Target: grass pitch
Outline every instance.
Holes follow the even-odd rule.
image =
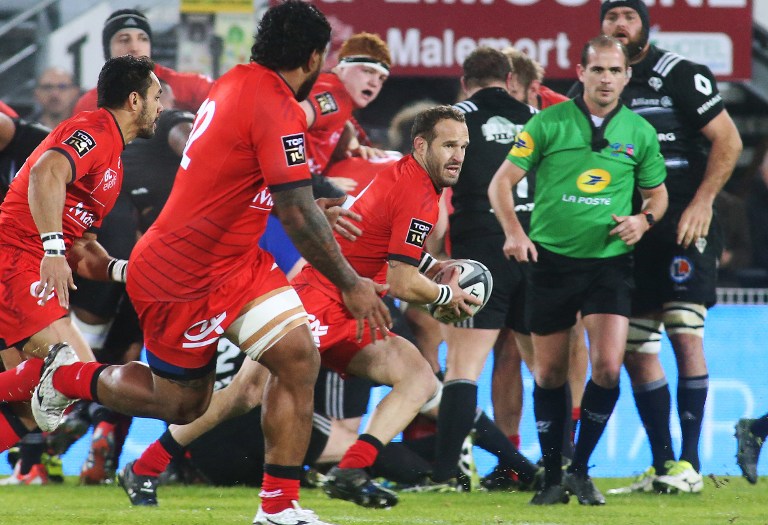
[[[321,519],[340,525],[362,524],[367,525],[401,524],[406,525],[653,525],[768,525],[768,480],[763,479],[755,487],[738,477],[709,477],[703,492],[697,495],[671,495],[639,494],[607,497],[607,505],[600,507],[582,507],[572,496],[570,504],[550,507],[533,507],[528,504],[532,493],[495,493],[402,494],[398,506],[388,510],[363,509],[349,502],[328,499],[319,489],[302,490],[302,505],[316,511]],[[67,478],[64,484],[28,487],[8,486],[0,487],[0,525],[49,525],[53,524],[94,525],[246,525],[251,523],[258,506],[257,488],[224,488],[204,486],[162,486],[159,490],[160,507],[154,508],[131,507],[123,491],[117,486],[79,487],[76,478]],[[628,484],[630,479],[596,479],[597,486],[604,492],[610,488]]]

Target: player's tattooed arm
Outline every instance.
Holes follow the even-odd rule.
[[[345,305],[358,321],[358,339],[362,337],[363,321],[367,320],[374,339],[376,330],[386,334],[391,325],[391,317],[387,308],[377,295],[386,291],[389,286],[376,284],[369,279],[360,277],[343,256],[340,248],[333,235],[331,227],[324,214],[313,199],[310,186],[274,192],[272,194],[277,215],[289,236],[303,257],[341,290]]]

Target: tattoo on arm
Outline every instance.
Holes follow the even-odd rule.
[[[354,285],[357,280],[356,273],[343,256],[339,246],[334,237],[333,232],[326,218],[313,199],[310,187],[303,187],[273,193],[273,198],[278,217],[295,246],[304,258],[330,280],[334,284],[344,291]]]

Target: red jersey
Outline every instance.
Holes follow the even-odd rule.
[[[30,169],[47,150],[55,150],[68,158],[73,174],[73,179],[67,186],[62,221],[65,243],[68,247],[88,229],[99,226],[116,201],[122,184],[123,170],[120,156],[125,146],[121,132],[113,115],[104,108],[94,112],[84,112],[64,121],[55,128],[31,154],[11,183],[6,197],[0,209],[0,243],[16,246],[30,253],[43,257],[43,250],[38,231],[31,214],[28,199]]]
[[[422,255],[426,239],[438,220],[440,191],[436,189],[427,173],[410,154],[376,176],[369,186],[360,193],[350,208],[363,217],[360,226],[364,233],[353,242],[336,235],[344,256],[361,276],[370,278],[379,283],[386,283],[387,260],[396,260],[417,266]],[[340,291],[315,269],[310,266],[306,266],[291,284],[307,284],[326,289],[328,294],[341,301]]]
[[[11,107],[4,103],[5,102],[0,101],[0,113],[2,113],[12,118],[17,118],[19,117],[18,113],[11,108]]]
[[[552,90],[542,84],[539,91],[540,105],[542,110],[546,108],[554,105],[561,102],[570,100],[568,97]]]
[[[311,104],[315,114],[315,120],[309,130],[308,143],[307,149],[310,161],[310,170],[316,174],[322,174],[327,168],[333,153],[336,148],[347,123],[352,117],[354,106],[352,99],[340,79],[334,73],[323,73],[319,77],[307,99]]]
[[[206,97],[213,83],[211,79],[203,75],[192,73],[181,73],[156,63],[154,71],[158,78],[171,86],[175,100],[175,109],[196,112],[202,102]],[[83,94],[77,102],[73,110],[74,114],[84,111],[91,111],[97,109],[97,90],[94,88]]]
[[[237,65],[217,81],[198,111],[170,196],[159,217],[137,244],[130,258],[128,293],[134,299],[144,301],[185,302],[201,298],[223,283],[242,266],[253,264],[260,250],[258,243],[273,205],[271,192],[312,184],[305,155],[306,116],[289,86],[276,72],[257,64]]]

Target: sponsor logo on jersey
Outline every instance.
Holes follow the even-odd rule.
[[[324,115],[339,111],[338,105],[333,95],[329,92],[324,92],[314,95],[315,99],[320,109],[321,115]]]
[[[616,157],[620,155],[625,155],[628,157],[632,157],[634,154],[634,144],[626,144],[626,145],[617,142],[617,143],[610,144],[611,151],[610,155],[613,157]]]
[[[707,96],[711,95],[713,91],[712,83],[707,77],[699,73],[694,76],[694,83],[695,89],[704,95]]]
[[[105,172],[102,179],[103,183],[102,187],[103,191],[107,191],[112,188],[117,184],[118,179],[118,175],[116,171],[109,168]]]
[[[427,236],[433,227],[433,225],[420,219],[412,218],[405,240],[406,243],[417,247],[423,248]]]
[[[659,91],[663,85],[661,78],[653,76],[648,79],[648,83],[650,87],[654,89],[655,91]]]
[[[708,100],[697,109],[697,113],[700,115],[704,113],[720,102],[722,98],[719,93]]]
[[[673,106],[673,101],[671,97],[667,96],[663,96],[660,100],[660,103],[662,107],[668,108]]]
[[[82,130],[76,130],[70,137],[62,142],[72,147],[78,155],[81,158],[96,147],[96,142],[90,134]]]
[[[659,143],[660,142],[672,142],[676,141],[676,137],[675,133],[671,132],[667,133],[658,133],[657,135]]]
[[[271,211],[274,205],[271,193],[267,188],[263,188],[253,199],[251,204],[249,207],[264,211]]]
[[[699,253],[703,254],[706,249],[707,245],[707,239],[703,237],[699,237],[695,242],[695,246]]]
[[[287,166],[294,166],[304,164],[306,163],[305,144],[304,133],[298,133],[281,137],[283,147],[286,157]]]
[[[309,325],[314,342],[318,349],[322,348],[321,345],[321,338],[327,335],[329,327],[326,325],[322,325],[318,319],[312,314],[308,314]]]
[[[79,202],[74,206],[69,208],[67,215],[86,229],[90,228],[95,223],[95,217],[93,213],[86,208],[84,202]]]
[[[508,144],[512,142],[522,126],[516,125],[504,117],[498,116],[492,116],[486,123],[481,125],[481,130],[486,141],[489,142],[497,142],[501,144]]]
[[[576,183],[578,189],[586,193],[597,193],[605,189],[609,184],[611,180],[610,172],[600,169],[591,169],[584,172],[578,176]]]
[[[670,278],[676,283],[682,283],[689,280],[692,276],[694,271],[693,263],[687,257],[681,256],[675,256],[672,261],[669,268]]]
[[[534,147],[534,140],[528,132],[522,130],[515,138],[510,154],[515,157],[528,157],[533,153]]]
[[[182,348],[198,348],[210,345],[216,342],[224,332],[224,328],[221,326],[226,318],[226,311],[208,320],[199,321],[193,324],[185,331],[184,336],[185,340],[182,344]]]

